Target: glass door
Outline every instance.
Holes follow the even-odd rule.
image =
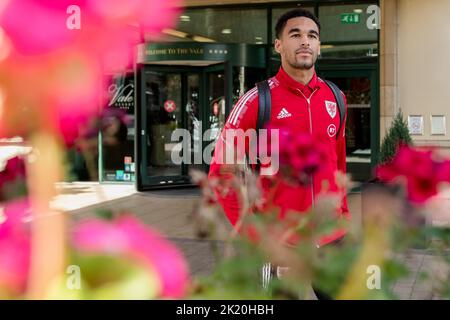
[[[216,139],[225,121],[225,75],[223,64],[210,67],[181,67],[157,66],[145,66],[140,73],[141,91],[140,121],[141,129],[138,145],[140,149],[140,180],[138,184],[138,189],[148,189],[173,185],[183,185],[190,184],[189,171],[193,169],[202,170],[207,170]]]
[[[144,68],[143,72],[144,90],[144,103],[142,115],[142,127],[143,161],[142,165],[145,184],[154,185],[160,185],[176,183],[183,179],[182,174],[182,166],[172,161],[173,155],[181,147],[178,143],[172,139],[172,134],[175,130],[184,128],[183,109],[182,105],[183,101],[182,92],[182,73],[174,71],[168,71],[157,69]]]
[[[345,129],[347,152],[347,171],[355,181],[366,181],[372,179],[372,169],[376,162],[378,147],[378,91],[376,73],[376,69],[352,69],[348,68],[347,70],[321,70],[318,75],[323,78],[332,81],[343,91],[346,96],[348,108],[346,128]]]

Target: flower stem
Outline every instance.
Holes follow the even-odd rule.
[[[29,172],[28,183],[31,204],[33,212],[31,250],[31,258],[27,296],[28,299],[45,299],[50,285],[63,273],[65,262],[65,217],[62,213],[58,214],[50,209],[50,202],[56,194],[55,183],[61,180],[63,170],[62,167],[62,154],[61,146],[55,136],[43,133],[32,135],[30,142],[36,152],[36,159],[30,159],[28,171]]]

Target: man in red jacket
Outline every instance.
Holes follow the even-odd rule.
[[[310,184],[294,186],[282,182],[278,187],[273,202],[280,210],[280,219],[284,217],[288,210],[294,210],[301,213],[307,212],[320,194],[341,192],[336,182],[336,172],[346,173],[345,118],[338,134],[338,129],[341,123],[337,102],[332,91],[325,82],[316,75],[315,64],[320,52],[320,24],[317,18],[310,12],[302,9],[295,9],[284,14],[277,22],[276,29],[275,50],[281,55],[281,67],[276,76],[269,79],[272,105],[270,119],[270,128],[277,128],[293,127],[299,132],[307,133],[326,141],[325,146],[327,158],[326,164],[318,172],[312,175]],[[241,97],[234,107],[229,116],[223,131],[217,142],[214,157],[211,164],[209,176],[226,178],[228,173],[223,172],[224,166],[223,161],[219,161],[219,156],[228,144],[225,138],[227,130],[241,129],[244,131],[257,128],[258,108],[258,90],[254,88]],[[231,224],[235,225],[239,219],[240,205],[236,191],[230,189],[227,195],[220,194],[219,200]],[[318,247],[338,241],[345,235],[345,230],[339,230],[321,238],[317,245]],[[337,211],[337,217],[349,219],[346,197],[343,196],[341,204]],[[279,144],[280,150],[287,147]]]

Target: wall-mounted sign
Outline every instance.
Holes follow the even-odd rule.
[[[408,125],[410,134],[415,135],[422,135],[423,133],[423,116],[414,115],[410,115],[409,117],[408,115]]]
[[[144,64],[160,63],[165,62],[168,64],[175,61],[201,61],[211,63],[229,61],[234,65],[262,68],[265,67],[266,59],[266,50],[264,45],[238,44],[208,43],[191,42],[182,42],[178,43],[148,43],[138,45],[137,59],[137,63]]]
[[[114,76],[112,82],[108,87],[109,98],[108,107],[124,109],[132,113],[134,112],[134,74],[128,74],[126,75],[120,75]]]
[[[446,135],[446,117],[443,115],[432,115],[431,118],[431,134],[434,135]]]
[[[171,113],[171,112],[175,111],[176,107],[176,105],[174,101],[172,100],[166,100],[164,104],[164,108],[167,112]]]

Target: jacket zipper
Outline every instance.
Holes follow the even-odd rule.
[[[311,101],[311,97],[312,98],[314,94],[318,89],[315,89],[311,94],[309,98],[306,98],[306,97],[301,90],[297,89],[298,92],[300,92],[307,102],[308,106],[309,119],[310,123],[310,132],[311,136],[313,134],[313,130],[312,117],[310,105]],[[314,185],[313,174],[310,175],[311,183],[311,187],[312,205],[313,210],[315,207],[314,187]]]

